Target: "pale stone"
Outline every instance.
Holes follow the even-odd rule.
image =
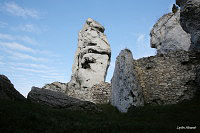
[[[112,87],[111,98],[111,104],[116,107],[117,107],[120,112],[127,112],[130,107],[134,107],[143,106],[144,104],[142,92],[141,88],[138,81],[138,76],[134,68],[134,64],[132,54],[130,50],[126,49],[121,51],[116,60],[114,73],[112,79],[111,83]]]
[[[71,80],[68,84],[68,90],[66,93],[71,96],[82,99],[83,100],[92,100],[91,97],[92,94],[88,93],[88,92],[93,85],[98,84],[105,81],[106,76],[108,67],[109,67],[111,55],[111,50],[105,34],[104,35],[105,28],[97,22],[90,18],[86,21],[86,22],[82,30],[79,32],[78,47],[75,54],[74,65],[73,63]]]
[[[169,13],[160,18],[151,31],[150,35],[151,37],[151,47],[157,49],[157,53],[160,54],[165,54],[171,51],[176,51],[183,50],[188,51],[190,47],[191,43],[190,38],[191,40],[191,38],[190,34],[186,33],[183,29],[180,24],[180,11],[178,11],[174,14],[175,13]]]
[[[67,84],[59,82],[54,82],[50,84],[46,84],[43,88],[42,86],[42,89],[46,89],[54,91],[59,92],[65,93],[67,89]]]

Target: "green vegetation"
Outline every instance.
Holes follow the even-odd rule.
[[[77,112],[61,109],[53,109],[49,107],[31,103],[27,102],[22,102],[0,101],[0,132],[28,133],[35,132],[39,132],[46,133],[50,132],[54,133],[65,132],[65,133],[72,132],[103,132],[114,132],[112,133],[121,132],[145,132],[149,133],[151,132],[155,133],[159,132],[163,133],[164,132],[200,132],[200,99],[195,99],[191,101],[186,101],[182,103],[176,105],[158,106],[147,106],[133,110],[126,114],[119,113],[116,109],[109,105],[99,105],[104,111],[100,113],[82,112],[75,111]],[[198,128],[195,130],[176,130],[177,126],[195,126]]]

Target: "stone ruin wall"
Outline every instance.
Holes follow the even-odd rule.
[[[140,59],[136,61],[136,70],[138,74],[139,78],[139,81],[143,91],[144,100],[146,104],[157,104],[161,105],[166,104],[174,104],[184,100],[193,98],[195,94],[195,93],[199,88],[197,78],[198,80],[198,74],[197,76],[196,72],[199,67],[200,61],[198,61],[200,56],[192,56],[190,52],[182,51],[178,51],[174,52],[171,52],[167,54],[161,54],[154,56],[149,57]]]

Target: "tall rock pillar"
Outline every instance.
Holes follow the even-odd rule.
[[[130,107],[134,107],[143,106],[144,104],[142,90],[139,83],[137,72],[135,69],[136,62],[133,58],[131,51],[127,49],[121,51],[116,60],[114,73],[113,75],[111,84],[112,84],[111,100],[111,104],[116,107],[117,107],[120,112],[127,112]]]
[[[111,55],[111,50],[105,34],[104,35],[105,28],[93,19],[89,18],[86,22],[83,28],[79,33],[78,42],[78,47],[75,54],[74,65],[73,63],[71,80],[68,84],[68,90],[67,94],[70,96],[76,97],[80,99],[85,100],[92,101],[91,97],[92,93],[92,90],[90,90],[93,85],[98,84],[105,81],[106,76],[108,67],[109,67]]]

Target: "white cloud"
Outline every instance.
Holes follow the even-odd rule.
[[[30,72],[37,73],[45,73],[47,72],[43,70],[39,70],[28,68],[15,67],[11,67],[12,69],[17,70]]]
[[[27,43],[34,45],[39,45],[39,43],[35,40],[27,36],[17,36],[17,40],[20,40]]]
[[[39,28],[32,24],[27,24],[23,25],[19,25],[21,26],[11,28],[12,30],[16,30],[19,31],[17,30],[21,31],[26,32],[39,34],[43,32],[43,29],[41,28]]]
[[[2,61],[3,57],[3,56],[0,56],[0,65],[6,64]]]
[[[0,39],[3,40],[8,40],[12,41],[16,40],[25,42],[26,43],[34,45],[38,45],[39,43],[35,40],[27,36],[16,36],[8,34],[4,34],[0,33]]]
[[[0,48],[1,48],[5,51],[9,50],[7,49],[14,50],[13,52],[17,50],[18,51],[28,52],[34,54],[44,55],[52,57],[59,57],[59,55],[55,54],[50,51],[46,50],[41,50],[35,49],[25,46],[22,44],[15,42],[1,42],[0,40]],[[15,39],[11,36],[9,36],[5,35],[4,38],[11,39],[9,40]],[[0,37],[1,39],[1,34]]]
[[[4,59],[3,58],[3,56],[0,56],[0,60]]]
[[[150,41],[150,37],[145,34],[138,34],[137,37],[136,43],[139,48],[148,49],[150,49],[150,43],[149,45]]]
[[[16,39],[12,36],[7,34],[1,34],[0,32],[0,39],[7,40],[14,40]]]
[[[33,9],[24,8],[20,6],[13,2],[8,2],[10,3],[5,3],[2,9],[7,12],[15,16],[23,17],[24,18],[28,18],[28,17],[32,18],[36,18],[36,19],[40,18],[40,13],[37,11]]]
[[[5,28],[8,24],[4,22],[0,21],[0,28]]]
[[[36,53],[45,55],[53,57],[61,57],[59,55],[47,50],[36,50],[35,49]]]
[[[62,74],[64,73],[54,72],[50,72],[48,69],[46,70],[31,68],[25,68],[22,66],[19,67],[15,66],[14,67],[12,66],[9,68],[15,71],[21,71],[30,73],[30,71],[33,75],[38,77],[39,78],[45,79],[46,81],[46,79],[57,80],[62,80],[62,82],[65,78],[66,77]],[[54,71],[53,69],[52,71]]]
[[[39,57],[35,57],[30,55],[17,52],[6,50],[7,53],[11,54],[10,58],[12,59],[19,60],[25,60],[40,61],[47,61],[47,59]]]
[[[31,48],[25,46],[21,44],[14,42],[0,42],[0,46],[8,48],[14,50],[18,50],[23,51],[30,52],[34,53],[35,51]]]
[[[146,57],[151,56],[155,54],[155,50],[151,48],[150,47],[150,39],[149,35],[145,34],[137,34],[136,37],[137,37],[136,41],[137,47],[138,50],[142,52],[138,53],[140,54],[134,55],[134,58],[138,59],[142,57]]]
[[[27,67],[41,69],[49,69],[49,67],[45,65],[39,64],[25,63],[9,63],[13,66],[16,66]]]
[[[137,41],[138,44],[144,44],[145,42],[145,34],[142,34],[138,36]]]

